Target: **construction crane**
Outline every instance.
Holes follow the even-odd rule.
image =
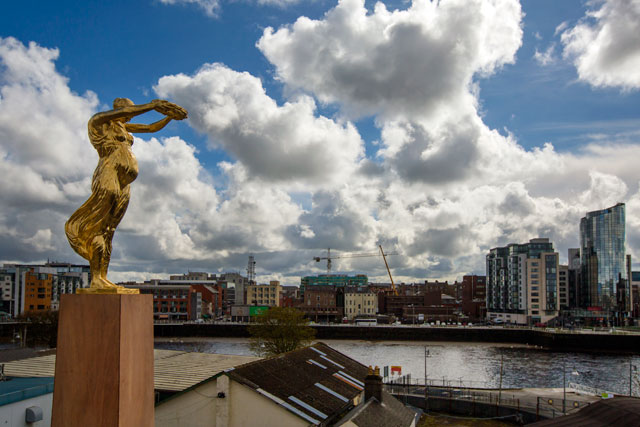
[[[389,267],[387,262],[385,254],[381,245],[379,245],[380,252],[383,258],[391,282],[392,290],[395,296],[398,296],[398,292],[395,286]],[[391,254],[386,254],[386,255],[390,255]]]
[[[388,253],[384,253],[380,244],[380,253],[376,252],[366,253],[346,254],[334,256],[331,256],[330,248],[327,249],[327,257],[312,257],[317,263],[323,260],[327,260],[327,274],[331,274],[332,259],[357,258],[362,257],[383,256],[383,258],[387,255],[397,255],[397,252]],[[385,265],[387,263],[385,257]],[[389,270],[388,265],[387,266],[387,270]]]

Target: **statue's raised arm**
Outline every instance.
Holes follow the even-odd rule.
[[[97,113],[89,120],[88,129],[90,141],[99,154],[99,161],[93,176],[90,197],[69,219],[65,225],[65,231],[71,247],[81,256],[89,261],[91,276],[90,288],[77,291],[84,293],[138,293],[138,290],[130,290],[116,285],[106,278],[111,255],[113,235],[127,208],[130,196],[130,185],[138,175],[138,165],[131,149],[133,138],[130,132],[137,133],[146,133],[159,131],[172,120],[184,120],[187,116],[187,110],[166,100],[155,100],[147,104],[135,105],[130,99],[118,98],[113,102],[113,110]],[[153,110],[165,115],[166,117],[149,125],[128,123],[132,118]]]

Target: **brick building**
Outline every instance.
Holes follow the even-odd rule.
[[[305,292],[303,302],[297,308],[305,314],[308,318],[317,322],[332,322],[339,321],[344,316],[344,307],[338,305],[336,287],[332,286],[317,285],[308,287]]]

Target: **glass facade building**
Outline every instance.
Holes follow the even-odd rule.
[[[628,284],[625,263],[625,206],[622,202],[606,209],[590,212],[580,221],[581,260],[582,276],[580,298],[580,305],[584,308],[598,308],[606,312],[615,312],[626,311],[624,307],[628,298]]]

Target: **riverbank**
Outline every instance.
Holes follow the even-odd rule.
[[[313,325],[317,339],[385,341],[455,342],[486,343],[535,346],[560,351],[578,351],[640,354],[640,334],[626,333],[611,333],[588,331],[575,331],[526,328],[470,327],[381,326],[325,325]],[[248,338],[247,324],[216,323],[206,324],[156,324],[154,328],[155,338],[166,337],[207,337]]]

